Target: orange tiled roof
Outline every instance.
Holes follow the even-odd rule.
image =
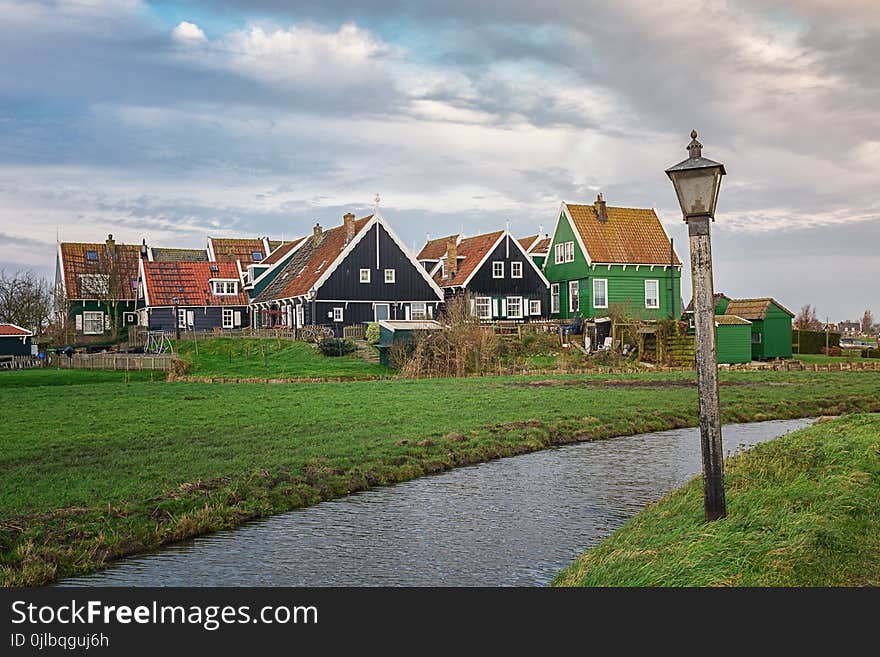
[[[332,264],[346,246],[344,225],[324,230],[317,240],[313,234],[306,237],[305,241],[282,267],[270,284],[261,292],[256,301],[261,302],[305,296],[323,274]],[[372,217],[372,215],[355,220],[355,237],[360,233]]]
[[[637,208],[626,208],[607,206],[607,221],[599,221],[595,205],[566,204],[591,260],[597,263],[654,264],[670,264],[670,241],[654,210]],[[681,264],[677,254],[673,254],[674,264]]]
[[[275,247],[272,251],[260,264],[274,264],[284,258],[288,253],[305,239],[304,237],[300,237],[291,241],[282,243]]]
[[[522,238],[518,240],[522,247],[527,251],[534,242],[538,239],[539,235],[535,235]]]
[[[748,320],[764,320],[771,304],[774,304],[782,310],[794,318],[794,314],[786,308],[771,298],[757,298],[755,299],[731,299],[725,311],[725,315],[733,315],[741,317]]]
[[[7,323],[0,323],[0,336],[10,336],[23,337],[32,335],[32,332],[15,325]]]
[[[533,244],[532,249],[529,255],[537,255],[548,254],[551,238],[547,237],[538,242],[537,244]]]
[[[175,305],[174,298],[179,298],[178,306],[242,306],[248,304],[248,297],[241,284],[236,263],[222,262],[144,262],[144,276],[148,300],[151,306],[168,306]],[[238,284],[238,293],[234,295],[214,295],[211,287],[211,279],[235,280]]]
[[[447,245],[450,240],[458,240],[459,234],[448,236],[427,241],[416,258],[418,260],[438,260],[446,254]]]
[[[433,277],[435,282],[441,287],[458,286],[462,285],[497,241],[503,235],[505,231],[496,231],[494,232],[463,239],[459,243],[457,247],[458,264],[454,277],[443,279],[442,274],[442,267],[436,269]],[[446,254],[446,249],[442,255]]]
[[[253,255],[255,253],[261,253],[263,258],[269,256],[265,251],[265,246],[262,238],[243,238],[239,239],[223,238],[209,238],[213,249],[214,258],[218,262],[234,262],[239,259],[244,267],[255,262]]]
[[[136,299],[138,268],[141,247],[137,245],[121,244],[117,243],[110,247],[105,243],[79,243],[67,242],[60,245],[61,258],[67,299],[97,299],[97,294],[81,289],[81,276],[91,274],[111,276],[114,282],[109,283],[111,288],[118,288],[115,292],[111,289],[111,295],[119,299],[132,300]]]

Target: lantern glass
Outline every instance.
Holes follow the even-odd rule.
[[[711,166],[673,171],[669,171],[669,176],[672,180],[683,213],[685,217],[710,215],[714,216],[723,169],[719,166]]]

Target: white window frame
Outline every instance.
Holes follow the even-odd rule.
[[[574,248],[574,241],[570,241],[565,243],[565,261],[566,263],[570,262],[574,262],[575,259],[574,254],[575,253]]]
[[[554,250],[554,264],[561,264],[565,262],[565,243],[556,243]]]
[[[645,291],[645,309],[660,309],[660,288],[658,279],[647,279],[644,281]],[[649,305],[649,299],[648,290],[649,284],[653,284],[655,288],[655,295],[653,299],[654,303]]]
[[[608,308],[608,279],[604,279],[595,278],[593,281],[593,308]],[[597,296],[597,287],[596,287],[598,283],[602,283],[604,287],[603,289],[604,295],[604,304],[600,304],[596,303]]]
[[[530,299],[529,302],[529,316],[541,316],[541,299]]]
[[[523,278],[523,261],[512,261],[510,264],[511,278],[519,279]]]
[[[368,268],[361,268],[359,271],[359,283],[371,283],[371,270]]]
[[[551,314],[556,314],[560,313],[560,309],[561,305],[560,300],[560,283],[551,283]]]
[[[384,282],[387,284],[392,284],[396,283],[396,270],[392,268],[386,268],[384,271]]]
[[[492,319],[492,301],[491,297],[475,297],[475,314],[480,319]],[[482,305],[485,312],[481,312],[481,305]]]
[[[504,279],[504,261],[492,261],[492,279]]]
[[[344,311],[343,307],[333,307],[332,312],[332,318],[334,322],[340,322],[344,321]]]
[[[423,320],[428,319],[427,308],[427,302],[410,302],[410,320]]]
[[[524,317],[523,312],[523,301],[522,297],[518,296],[507,296],[506,299],[506,305],[507,317],[511,319],[521,319]],[[514,305],[518,305],[518,310],[517,314],[513,314],[511,310],[511,301],[515,302]]]
[[[234,310],[230,308],[222,308],[222,328],[226,329],[230,329],[234,328]]]
[[[82,314],[82,330],[85,335],[102,335],[105,331],[105,315],[103,311],[84,311]],[[95,330],[96,326],[100,322],[100,330]]]
[[[183,329],[187,329],[187,312],[185,308],[179,308],[177,312],[177,327]]]
[[[238,294],[238,281],[233,279],[212,279],[210,282],[213,295],[218,296],[233,296]]]
[[[568,304],[570,313],[579,312],[579,280],[568,281]],[[576,299],[577,304],[573,303]]]

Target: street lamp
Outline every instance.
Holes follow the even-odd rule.
[[[180,331],[179,308],[179,301],[180,301],[178,297],[174,297],[173,300],[174,308],[174,312],[173,321],[175,326],[176,334],[176,340],[179,341],[180,339]]]
[[[701,157],[702,145],[697,140],[697,132],[692,130],[688,148],[689,158],[667,169],[666,173],[672,182],[689,232],[695,323],[700,425],[704,484],[704,504],[706,521],[711,521],[726,516],[722,439],[718,388],[714,298],[709,220],[713,221],[722,176],[726,174],[723,164]]]

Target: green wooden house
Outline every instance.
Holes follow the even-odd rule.
[[[654,210],[607,206],[601,194],[592,205],[561,204],[544,265],[544,272],[551,285],[551,319],[570,319],[576,316],[591,319],[607,316],[612,306],[619,305],[630,317],[647,320],[679,317],[681,307],[680,283],[681,275],[681,262]]]
[[[728,299],[722,296],[715,309],[726,315],[736,316],[751,322],[751,334],[752,358],[756,360],[775,358],[790,358],[792,354],[792,320],[795,314],[771,298],[741,299]]]
[[[717,362],[726,364],[747,363],[752,361],[752,344],[751,340],[752,322],[738,316],[721,314],[715,316],[716,338]]]

